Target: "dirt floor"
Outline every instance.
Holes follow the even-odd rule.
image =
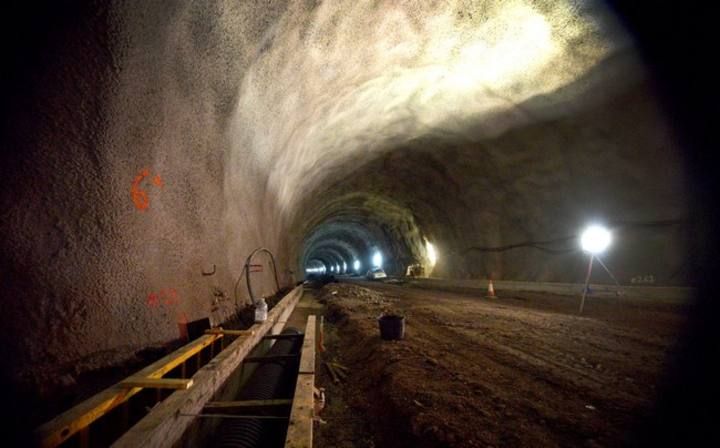
[[[370,447],[607,446],[633,446],[632,430],[637,429],[652,408],[662,372],[671,357],[686,314],[683,306],[677,303],[625,298],[589,300],[583,316],[577,316],[578,298],[535,293],[498,291],[499,299],[491,300],[469,293],[451,293],[401,285],[357,282],[329,284],[316,292],[319,300],[326,304],[325,345],[320,361],[335,361],[349,368],[349,376],[334,383],[325,365],[319,365],[318,385],[327,388],[327,405],[321,416],[327,423],[316,426],[316,447]],[[382,341],[379,337],[377,318],[384,311],[406,315],[406,339],[399,341]]]

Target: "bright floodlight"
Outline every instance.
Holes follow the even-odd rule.
[[[580,242],[583,250],[592,254],[597,254],[601,253],[610,245],[612,238],[610,232],[602,226],[594,225],[589,227],[582,233]]]
[[[433,244],[426,240],[425,239],[426,244],[426,248],[427,256],[430,262],[431,267],[432,266],[436,266],[435,265],[437,261],[437,253],[433,245]]]
[[[373,255],[372,260],[373,267],[381,267],[382,265],[383,259],[382,254],[378,251]]]
[[[353,264],[353,267],[354,271],[358,272],[360,270],[361,266],[360,262],[359,260],[355,260]]]

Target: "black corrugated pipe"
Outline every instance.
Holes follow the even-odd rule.
[[[218,429],[214,446],[218,448],[240,448],[273,447],[283,446],[288,421],[250,418],[241,419],[224,419]],[[291,398],[294,391],[295,381],[298,365],[298,358],[291,360],[283,360],[264,362],[253,373],[244,387],[235,399],[240,401],[247,400],[261,400]],[[298,354],[302,345],[302,338],[293,338],[289,339],[278,339],[265,356]],[[300,334],[299,330],[292,328],[287,328],[281,334]]]

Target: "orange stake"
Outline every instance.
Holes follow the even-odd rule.
[[[487,298],[494,298],[492,299],[498,298],[496,297],[494,289],[492,279],[489,280]]]

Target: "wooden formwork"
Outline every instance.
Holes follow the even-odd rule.
[[[302,294],[302,287],[298,286],[287,295],[269,312],[267,320],[246,330],[232,330],[212,329],[202,336],[105,390],[82,402],[37,428],[34,433],[34,444],[44,448],[57,447],[79,433],[81,446],[88,444],[88,429],[93,423],[119,406],[126,404],[130,398],[145,389],[173,389],[171,395],[156,405],[151,412],[115,442],[114,446],[171,446],[178,442],[192,419],[180,415],[200,412],[216,391],[266,333],[275,334],[280,332]],[[197,371],[191,379],[162,378],[169,372],[181,366],[184,378],[185,363],[193,357],[197,358]],[[210,346],[211,356],[215,355],[215,342],[219,341],[224,346],[224,337],[230,335],[238,337],[202,368],[200,355],[203,349]]]
[[[195,340],[137,372],[131,376],[82,402],[37,428],[34,433],[35,444],[43,448],[56,447],[69,439],[76,434],[85,430],[94,422],[117,407],[123,404],[146,387],[152,386],[135,384],[137,380],[158,380],[172,370],[198,354],[206,347],[223,337],[222,333],[213,335],[205,335]]]
[[[239,337],[193,376],[194,384],[190,389],[176,391],[166,399],[154,407],[152,411],[114,443],[112,447],[162,447],[175,446],[180,443],[185,432],[193,422],[196,415],[201,414],[206,405],[240,364],[267,333],[276,334],[282,330],[288,317],[302,295],[302,286],[298,286],[281,300],[269,313],[266,321],[252,326],[245,335]]]

